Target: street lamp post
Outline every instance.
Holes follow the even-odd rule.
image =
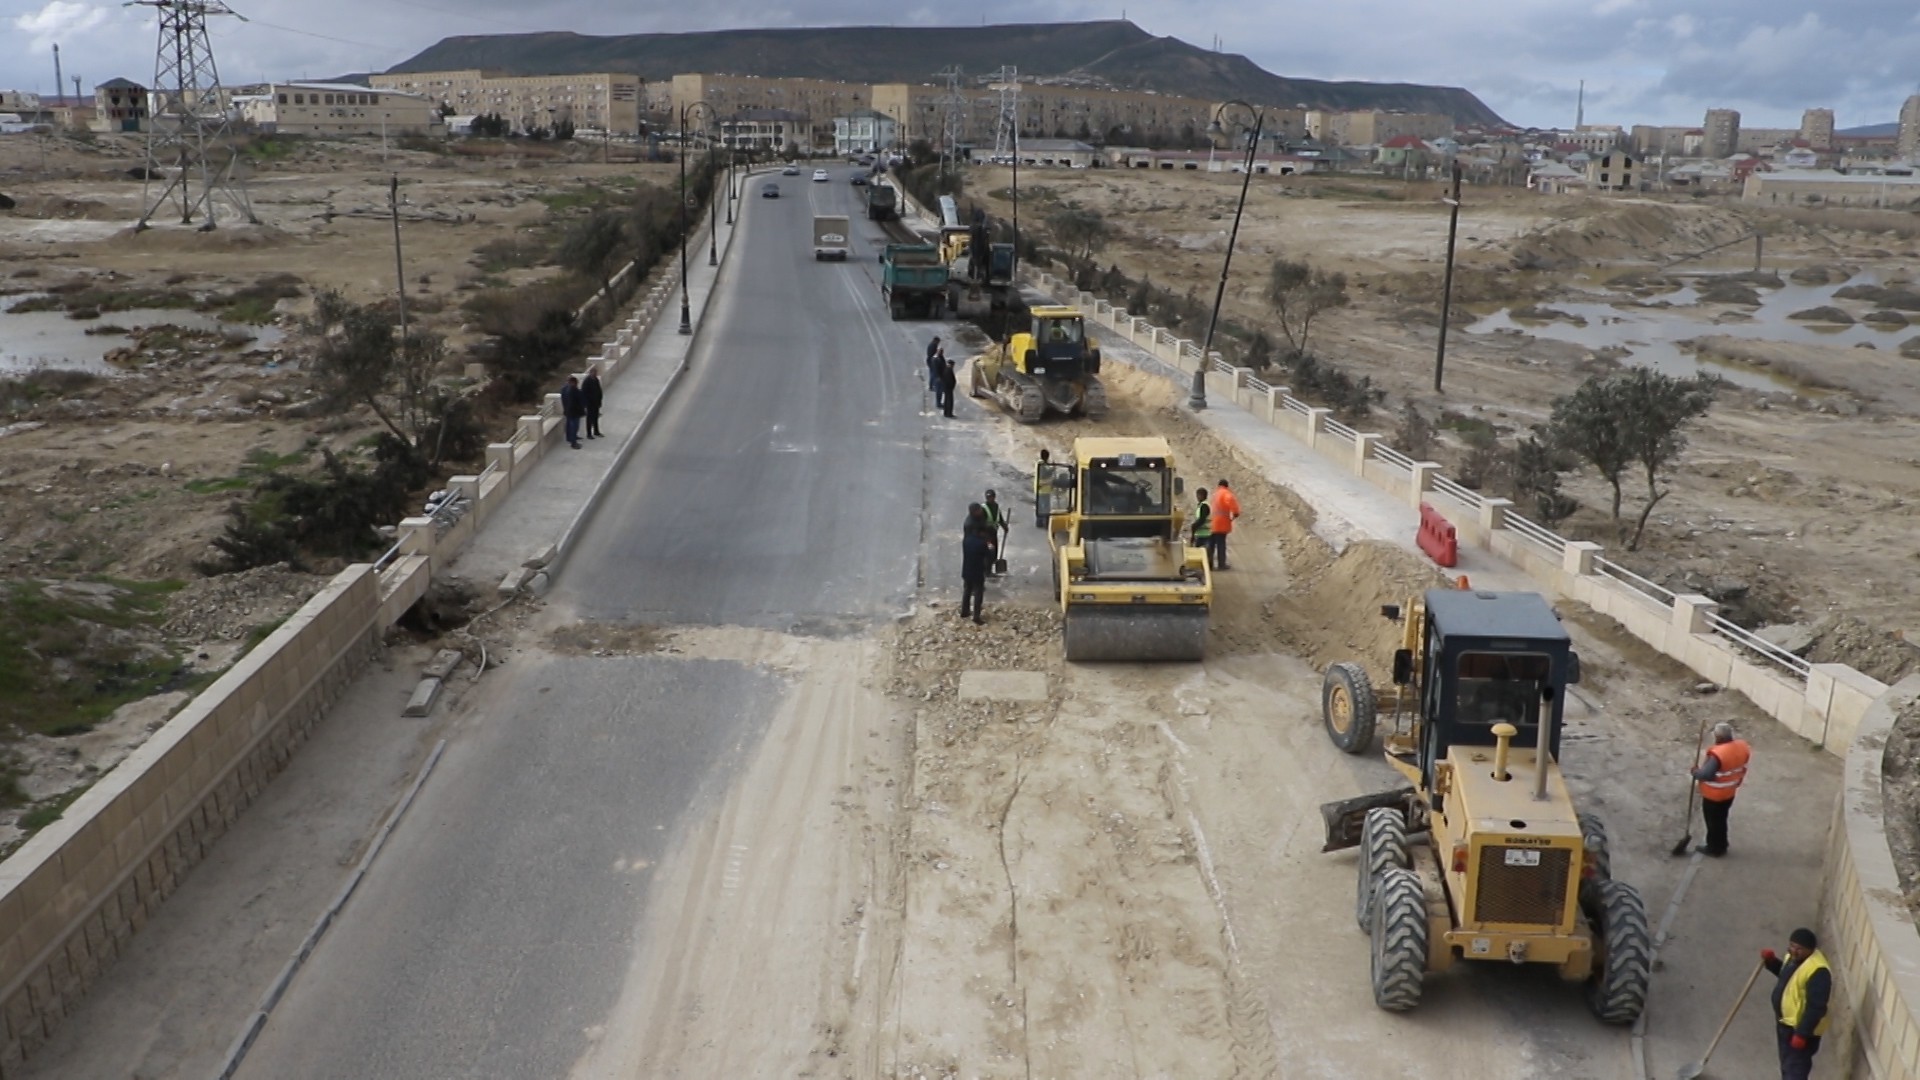
[[[687,267],[688,195],[686,178],[687,126],[689,114],[696,109],[704,109],[710,118],[713,107],[703,100],[689,103],[680,110],[680,133],[678,151],[679,169],[680,235],[680,278],[681,288],[679,333],[685,335],[692,333]]]
[[[721,179],[718,167],[718,159],[710,144],[707,159],[707,169],[709,180],[710,227],[709,232],[709,266],[717,266],[717,234],[719,222],[720,185]]]
[[[1456,157],[1451,168],[1451,196],[1442,199],[1450,207],[1447,249],[1439,330],[1434,371],[1434,391],[1441,394],[1447,336],[1449,325],[1455,251],[1461,192],[1462,168]]]
[[[1197,365],[1192,377],[1188,406],[1195,411],[1203,411],[1207,406],[1205,378],[1211,363],[1211,348],[1222,307],[1238,230],[1245,204],[1264,121],[1264,110],[1237,99],[1222,104],[1216,111],[1212,126],[1216,130],[1224,130],[1221,120],[1229,106],[1240,106],[1252,114],[1253,122],[1243,165],[1243,182],[1223,262],[1215,300]]]

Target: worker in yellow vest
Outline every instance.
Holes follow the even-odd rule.
[[[1751,753],[1749,743],[1736,737],[1732,724],[1717,723],[1713,730],[1714,746],[1704,754],[1701,763],[1693,772],[1701,798],[1706,841],[1698,850],[1711,857],[1723,857],[1728,851],[1728,821],[1733,800],[1746,775]]]
[[[1832,988],[1832,976],[1828,960],[1819,950],[1816,934],[1805,927],[1794,930],[1789,937],[1788,956],[1784,961],[1771,949],[1762,950],[1762,964],[1779,978],[1772,999],[1782,1080],[1809,1080],[1813,1059],[1829,1026],[1829,1004]]]

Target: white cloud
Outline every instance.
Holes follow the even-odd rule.
[[[1595,16],[1606,17],[1642,6],[1644,0],[1601,0],[1593,9]]]
[[[63,38],[72,39],[99,28],[108,21],[109,13],[105,8],[73,0],[49,0],[40,10],[16,16],[12,21],[15,29],[31,35],[31,48],[37,52],[47,52],[53,44]]]

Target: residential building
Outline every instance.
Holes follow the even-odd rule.
[[[347,83],[292,82],[267,84],[261,94],[236,94],[233,99],[242,119],[255,125],[261,132],[275,134],[329,136],[404,135],[444,135],[446,130],[437,102],[422,94],[385,90]]]
[[[1770,154],[1800,138],[1799,128],[1741,128],[1736,139],[1734,152],[1744,152],[1756,154]]]
[[[1413,135],[1424,140],[1452,134],[1455,128],[1452,118],[1443,114],[1388,112],[1377,110],[1308,110],[1305,119],[1306,131],[1316,140],[1340,146],[1376,146],[1402,135]]]
[[[863,109],[835,119],[834,153],[838,155],[860,154],[893,149],[898,146],[898,128],[892,117],[870,109]]]
[[[717,124],[722,145],[730,148],[768,150],[777,153],[786,153],[791,148],[803,153],[809,150],[810,124],[806,115],[795,110],[760,108],[737,110],[734,114],[717,117]],[[696,110],[688,115],[688,131],[711,130],[700,124],[700,112]]]
[[[1800,146],[1796,145],[1776,157],[1776,163],[1785,169],[1812,169],[1819,166],[1821,155],[1809,146]]]
[[[1641,185],[1641,164],[1623,149],[1611,149],[1590,159],[1586,166],[1586,176],[1590,190],[1601,192],[1637,192]]]
[[[448,71],[375,74],[368,79],[374,89],[399,91],[422,96],[448,112],[460,115],[498,115],[518,131],[552,127],[562,120],[573,124],[576,129],[603,130],[615,135],[636,135],[643,132],[641,109],[643,81],[636,75],[615,73],[558,74],[533,76],[504,76],[472,69]]]
[[[1555,162],[1549,162],[1532,169],[1528,176],[1527,188],[1543,194],[1561,194],[1586,190],[1587,178],[1580,172],[1566,165]]]
[[[1069,139],[1035,138],[1023,139],[1018,146],[1021,165],[1031,166],[1059,166],[1077,168],[1084,168],[1106,164],[1105,155],[1087,143]],[[975,151],[974,160],[993,160],[991,155],[982,151]]]
[[[41,98],[35,93],[13,90],[0,90],[0,112],[29,116],[36,115],[42,110]]]
[[[1804,111],[1798,135],[1807,145],[1816,150],[1828,150],[1834,146],[1835,120],[1833,110],[1829,108],[1811,108]]]
[[[1900,111],[1896,149],[1899,154],[1911,158],[1920,154],[1920,93],[1907,98]]]
[[[1021,141],[1038,138],[1068,138],[1091,143],[1189,147],[1206,145],[1216,105],[1206,100],[1153,93],[1022,83],[1016,103]],[[923,139],[937,145],[943,140],[947,107],[942,100],[949,94],[945,86],[897,83],[873,86],[872,108],[896,119],[904,143]],[[999,140],[1001,121],[1001,94],[983,86],[963,88],[959,137],[961,143],[991,149]],[[1264,129],[1283,129],[1291,121],[1269,109]],[[1302,127],[1305,113],[1296,111],[1301,119],[1292,123]]]
[[[673,75],[668,106],[671,128],[678,128],[680,111],[702,101],[711,109],[715,123],[739,117],[745,123],[749,112],[765,120],[769,111],[789,114],[792,119],[778,121],[791,142],[807,151],[828,151],[834,144],[836,118],[874,107],[872,88],[864,84],[805,78],[774,78],[698,73]],[[699,110],[690,114],[689,127],[693,126]],[[796,120],[805,130],[789,130]]]
[[[1713,158],[1727,158],[1739,149],[1740,131],[1740,114],[1736,109],[1707,109],[1703,125],[1704,137],[1700,150],[1702,156]]]
[[[1429,166],[1439,160],[1440,155],[1430,144],[1414,135],[1398,135],[1379,145],[1375,152],[1374,162],[1384,174],[1411,179],[1424,177]]]
[[[115,78],[95,86],[95,114],[90,126],[95,132],[141,132],[147,130],[150,118],[150,94],[146,87],[123,78]]]
[[[1910,209],[1920,205],[1920,175],[1851,175],[1825,170],[1792,170],[1779,172],[1754,171],[1745,178],[1743,197],[1750,201],[1777,205],[1816,204],[1857,207]]]
[[[1686,137],[1690,132],[1698,135],[1699,129],[1686,126],[1666,126],[1634,125],[1630,130],[1629,148],[1643,158],[1656,156],[1663,157],[1682,156],[1685,151]]]
[[[1575,131],[1565,137],[1565,141],[1573,143],[1580,150],[1591,156],[1604,154],[1627,142],[1627,135],[1619,125],[1578,125]]]

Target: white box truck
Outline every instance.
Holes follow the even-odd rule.
[[[832,259],[842,261],[847,258],[850,240],[850,218],[846,216],[815,216],[813,228],[814,242],[814,253],[816,260]]]

